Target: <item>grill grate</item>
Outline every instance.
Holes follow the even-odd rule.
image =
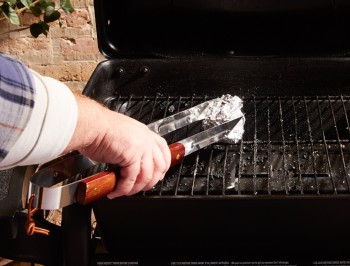
[[[261,97],[242,98],[244,102],[243,111],[246,117],[245,132],[243,136],[243,141],[237,144],[217,143],[188,156],[181,164],[170,169],[165,179],[148,192],[144,192],[143,196],[186,196],[206,195],[204,196],[279,194],[289,195],[326,194],[348,194],[350,190],[349,177],[350,143],[349,123],[347,110],[350,110],[350,97],[346,96],[284,97],[270,97]],[[146,124],[196,105],[212,98],[204,96],[195,96],[189,97],[156,95],[154,96],[121,96],[107,99],[106,104],[110,109],[120,112],[135,118]],[[165,136],[169,144],[201,130],[200,122],[194,124]]]

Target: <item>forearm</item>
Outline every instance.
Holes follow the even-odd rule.
[[[87,147],[92,145],[93,143],[97,143],[104,136],[106,129],[105,120],[104,122],[105,115],[104,113],[110,111],[98,103],[83,95],[75,93],[74,96],[77,104],[78,114],[77,124],[75,130],[71,139],[67,147],[65,148],[63,153],[69,152],[73,150],[82,150]]]

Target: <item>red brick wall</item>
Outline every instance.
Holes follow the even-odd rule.
[[[36,39],[31,36],[29,30],[19,30],[20,28],[9,24],[4,20],[0,20],[0,51],[4,53],[9,54],[25,63],[29,67],[42,74],[55,78],[64,82],[74,91],[82,91],[87,81],[90,77],[98,62],[104,59],[98,50],[95,26],[93,0],[71,0],[76,12],[69,14],[62,13],[61,17],[62,27],[56,22],[51,25],[48,37],[42,35]],[[29,25],[33,22],[33,18],[28,15],[23,18],[24,26]]]

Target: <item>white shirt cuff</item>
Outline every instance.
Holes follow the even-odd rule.
[[[76,127],[78,118],[78,110],[76,101],[74,96],[68,87],[61,82],[48,77],[44,77],[33,71],[32,72],[33,80],[35,85],[36,95],[34,107],[30,118],[26,127],[15,144],[4,159],[0,162],[0,168],[9,168],[21,165],[42,164],[60,156],[69,143],[72,137]]]

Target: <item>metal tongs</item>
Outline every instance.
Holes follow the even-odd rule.
[[[109,194],[115,188],[117,175],[114,171],[103,171],[85,178],[81,178],[82,174],[97,164],[76,151],[62,156],[44,165],[30,178],[28,194],[28,198],[33,208],[37,208],[45,210],[52,210],[61,208],[77,202],[84,204],[89,203]],[[222,139],[235,127],[242,117],[240,117],[224,123],[223,123],[177,142],[169,145],[171,156],[171,167],[181,162],[185,156],[205,147]],[[219,101],[221,98],[215,98],[178,113],[149,124],[148,128],[162,136],[197,121],[205,119],[209,108],[215,101]]]

